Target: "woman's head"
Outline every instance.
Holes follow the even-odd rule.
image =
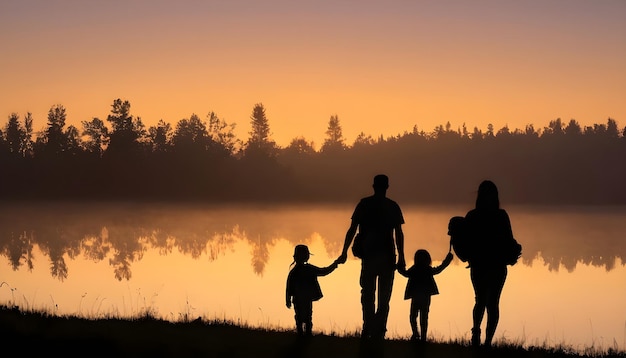
[[[432,263],[431,257],[428,251],[423,249],[420,249],[416,251],[414,258],[414,262],[415,266],[430,266]]]
[[[479,185],[476,202],[476,209],[497,209],[500,207],[498,194],[498,190],[496,186],[493,182],[489,180],[485,180]]]
[[[308,261],[310,257],[310,253],[308,248],[306,245],[300,244],[295,247],[294,252],[293,258],[296,263],[300,264],[304,263]]]

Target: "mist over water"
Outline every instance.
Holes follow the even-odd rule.
[[[292,328],[293,312],[284,306],[285,283],[295,244],[306,243],[313,253],[310,263],[327,266],[339,256],[353,207],[349,204],[294,206],[223,206],[110,203],[106,204],[24,204],[3,206],[0,221],[0,270],[3,283],[0,289],[0,303],[88,317],[131,316],[147,312],[171,320],[199,317],[226,319],[255,326]],[[501,303],[501,321],[495,337],[530,344],[567,344],[577,347],[617,346],[624,349],[626,250],[622,232],[626,207],[563,207],[507,206],[516,239],[523,245],[523,256],[518,264],[510,268]],[[360,330],[361,318],[358,281],[360,262],[352,257],[333,273],[319,280],[325,297],[314,304],[313,332],[349,333]],[[436,277],[440,292],[432,301],[429,333],[436,338],[469,338],[473,293],[466,265],[455,259],[450,267]],[[404,206],[407,265],[411,265],[413,254],[418,248],[427,248],[436,262],[442,261],[449,248],[447,222],[451,216],[464,215],[469,208],[460,206]],[[406,279],[396,274],[388,328],[390,336],[407,337],[411,334],[408,319],[409,301],[402,300]]]

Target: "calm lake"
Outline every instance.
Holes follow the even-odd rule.
[[[147,312],[171,320],[203,318],[223,319],[253,326],[289,328],[294,327],[293,312],[285,307],[285,283],[296,243],[308,244],[313,255],[309,263],[325,267],[338,257],[353,209],[353,205],[315,206],[218,206],[110,203],[106,204],[2,204],[0,221],[0,303],[25,308],[90,317],[131,316]],[[592,347],[626,349],[626,207],[563,207],[505,206],[511,218],[514,235],[523,246],[522,261],[510,268],[501,303],[501,319],[495,337],[527,345],[568,346],[579,349]],[[325,296],[314,304],[313,332],[353,333],[360,330],[361,321],[359,275],[360,261],[350,255],[349,261],[331,274],[319,279]],[[473,293],[466,265],[456,259],[436,278],[440,293],[431,300],[429,335],[436,339],[469,338]],[[472,206],[404,206],[407,266],[411,266],[414,252],[419,248],[427,249],[437,265],[450,249],[446,226],[451,216],[464,215]],[[407,279],[396,274],[388,328],[390,337],[410,337],[409,302],[402,299]]]

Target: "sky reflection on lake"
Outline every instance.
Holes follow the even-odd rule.
[[[312,251],[311,263],[325,267],[338,256],[352,210],[351,206],[260,208],[224,208],[133,205],[85,206],[80,205],[4,207],[0,237],[0,272],[4,283],[0,289],[0,303],[16,304],[24,308],[42,308],[49,311],[95,317],[138,315],[147,311],[167,319],[206,317],[230,320],[256,326],[292,328],[293,312],[284,306],[285,283],[295,244],[306,243]],[[587,209],[520,208],[508,208],[516,237],[524,246],[523,261],[510,268],[501,303],[501,321],[495,338],[535,345],[570,345],[576,347],[615,347],[624,350],[626,337],[626,286],[625,245],[621,232],[625,208]],[[330,275],[319,279],[325,298],[314,304],[314,332],[352,333],[359,330],[361,319],[358,279],[361,262],[352,258]],[[436,338],[469,338],[473,294],[466,265],[455,259],[450,267],[436,277],[441,294],[432,298],[429,333]],[[446,227],[449,217],[465,213],[465,208],[437,207],[404,207],[407,264],[411,266],[414,250],[426,247],[436,262],[443,260],[448,249]],[[396,274],[388,328],[390,336],[407,337],[411,334],[408,319],[409,301],[402,300],[406,279]]]

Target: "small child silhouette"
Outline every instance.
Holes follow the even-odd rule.
[[[336,269],[338,265],[338,261],[333,262],[329,267],[322,268],[309,264],[308,261],[311,255],[306,245],[296,245],[293,256],[295,265],[290,271],[288,275],[286,289],[286,307],[290,309],[293,302],[297,332],[300,335],[312,336],[312,303],[323,297],[322,292],[317,277],[327,275]]]
[[[434,268],[431,266],[432,262],[430,254],[427,250],[420,249],[416,251],[414,258],[414,265],[408,269],[404,267],[399,267],[398,272],[402,275],[408,278],[407,286],[405,292],[405,299],[411,299],[410,313],[409,319],[412,331],[412,340],[416,340],[421,339],[422,343],[426,341],[428,324],[429,309],[431,301],[431,296],[439,294],[438,288],[433,276],[443,271],[452,261],[453,255],[449,252],[441,265]],[[420,318],[421,338],[417,328],[417,320],[418,314]]]

